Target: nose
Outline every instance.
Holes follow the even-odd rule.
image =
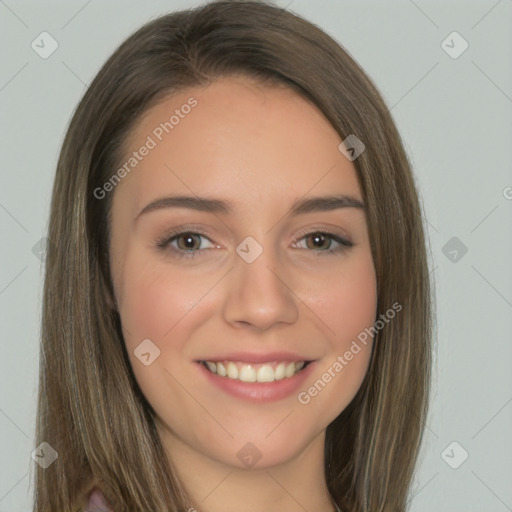
[[[291,287],[289,272],[285,272],[282,266],[278,264],[272,250],[266,248],[254,262],[248,263],[237,255],[233,269],[229,274],[229,281],[226,299],[224,303],[223,314],[226,321],[234,326],[248,325],[258,330],[264,331],[278,324],[291,324],[297,321],[298,315],[298,298]]]

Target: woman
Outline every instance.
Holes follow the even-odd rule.
[[[37,468],[34,510],[196,511],[240,510],[405,511],[426,415],[430,372],[431,300],[421,210],[410,167],[394,123],[378,91],[362,70],[336,42],[318,28],[291,13],[258,1],[219,1],[194,10],[173,13],[150,22],[125,41],[101,69],[74,114],[59,159],[52,201],[44,296],[37,443],[48,442],[60,455],[48,469]]]

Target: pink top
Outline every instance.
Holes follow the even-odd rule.
[[[106,499],[98,488],[94,488],[94,489],[90,496],[84,512],[113,512],[108,503]]]

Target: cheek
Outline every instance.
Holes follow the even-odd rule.
[[[187,366],[193,358],[192,352],[194,345],[188,342],[194,338],[195,331],[212,316],[215,305],[215,285],[220,277],[213,272],[186,272],[163,261],[157,261],[154,257],[150,263],[147,253],[133,251],[126,259],[122,272],[123,278],[122,296],[119,302],[125,344],[137,382],[148,400],[154,405],[163,397],[162,390],[169,386],[173,387],[175,396],[179,396],[179,388],[169,376],[169,371],[174,375],[185,375],[188,370]],[[140,352],[139,345],[148,338],[158,347],[159,354],[154,363],[144,366],[135,354]]]
[[[329,351],[319,363],[317,370],[302,391],[298,401],[312,413],[320,415],[328,414],[327,422],[332,421],[350,402],[358,391],[366,373],[371,354],[372,344],[371,328],[375,322],[377,310],[377,288],[373,262],[368,255],[357,259],[334,277],[315,284],[316,290],[311,292],[309,305],[322,321],[317,324],[322,325],[325,339],[329,340]]]
[[[180,323],[197,305],[212,285],[212,278],[198,279],[193,279],[190,274],[177,271],[170,271],[169,266],[164,263],[150,263],[144,262],[144,258],[135,257],[127,262],[124,273],[123,294],[121,312],[122,322],[129,334],[130,343],[136,343],[139,338],[154,338],[160,346],[173,332],[181,327]]]
[[[317,280],[310,286],[309,299],[312,308],[324,322],[328,339],[332,340],[332,345],[342,348],[366,328],[374,324],[377,311],[377,288],[375,272],[372,259],[368,250],[357,255],[338,271],[332,272],[321,280]]]
[[[170,387],[177,406],[187,408],[186,398],[181,397],[179,385],[175,384],[168,372],[177,375],[187,372],[183,362],[189,359],[188,354],[190,348],[188,343],[204,315],[204,309],[208,302],[207,298],[203,299],[215,283],[212,276],[205,275],[201,278],[193,278],[193,274],[170,269],[169,264],[153,261],[149,264],[146,257],[131,255],[126,261],[123,271],[123,293],[120,310],[126,347],[136,379],[143,393],[157,411],[164,411],[168,405],[165,401],[168,395],[161,391]],[[139,345],[145,339],[150,339],[160,351],[158,357],[148,366],[143,365],[135,354]]]

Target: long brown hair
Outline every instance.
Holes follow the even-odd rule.
[[[396,512],[405,511],[427,412],[432,337],[431,300],[426,246],[421,209],[410,166],[399,135],[388,110],[374,84],[347,52],[322,30],[293,14],[262,1],[216,1],[195,9],[168,14],[146,24],[124,42],[99,71],[74,113],[62,148],[56,172],[49,224],[43,304],[36,445],[46,441],[60,454],[47,470],[35,465],[35,512],[75,511],[84,506],[87,492],[96,483],[119,511],[186,511],[190,504],[156,431],[153,412],[137,385],[126,352],[119,315],[115,308],[109,263],[109,218],[112,194],[99,201],[93,191],[110,179],[122,161],[123,143],[143,112],[169,95],[195,85],[208,85],[218,77],[242,74],[270,83],[287,85],[317,106],[343,139],[354,133],[367,148],[354,162],[362,192],[378,286],[378,317],[397,303],[403,307],[399,314],[376,334],[369,369],[360,390],[346,409],[327,427],[325,453],[325,477],[332,499],[344,512]]]

